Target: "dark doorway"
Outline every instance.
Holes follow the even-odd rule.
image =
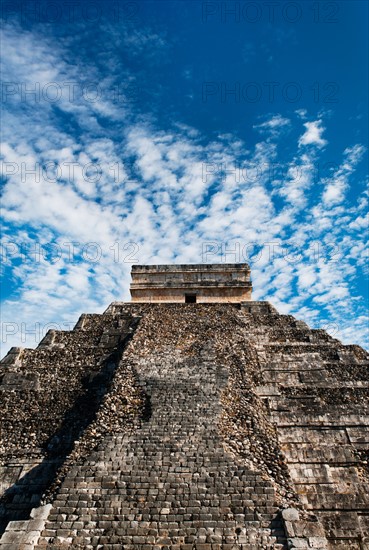
[[[196,294],[185,294],[185,303],[196,303]]]

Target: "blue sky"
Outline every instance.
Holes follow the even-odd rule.
[[[102,312],[112,300],[128,300],[131,263],[156,263],[247,262],[251,264],[255,299],[271,301],[282,313],[290,313],[316,327],[322,327],[346,343],[368,344],[368,271],[367,68],[368,64],[367,3],[363,1],[337,2],[240,2],[149,0],[122,2],[29,2],[16,5],[4,2],[1,44],[3,57],[2,116],[2,179],[3,245],[2,344],[5,352],[11,345],[34,347],[48,328],[70,329],[81,312]]]

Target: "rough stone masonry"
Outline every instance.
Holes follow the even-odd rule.
[[[224,301],[223,284],[213,285],[210,303],[186,303],[185,294],[201,296],[201,281],[209,282],[208,274],[179,295],[176,291],[175,303],[112,303],[102,315],[82,315],[73,331],[49,331],[36,350],[13,348],[1,362],[0,381],[1,399],[0,550],[108,549],[241,550],[302,548],[321,549],[369,549],[369,412],[368,353],[356,345],[345,346],[321,330],[313,330],[290,315],[280,315],[268,302],[234,301],[235,293],[229,291],[230,301]],[[215,288],[219,288],[219,303],[214,302]],[[165,288],[165,277],[156,282]]]

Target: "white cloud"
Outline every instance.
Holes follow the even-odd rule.
[[[323,139],[322,135],[325,129],[322,125],[322,120],[320,119],[318,120],[304,123],[304,126],[306,129],[305,133],[299,138],[299,145],[302,146],[311,145],[315,145],[319,148],[323,147],[328,144],[327,140]]]
[[[324,180],[325,185],[325,189],[322,196],[323,203],[330,206],[338,204],[344,200],[346,191],[349,186],[349,178],[362,158],[366,148],[357,143],[354,147],[346,148],[344,152],[344,160],[341,166],[334,172],[333,177]]]
[[[287,118],[283,117],[279,114],[273,116],[269,119],[259,124],[252,126],[262,132],[269,131],[273,135],[278,135],[280,129],[284,129],[291,125],[291,121]]]
[[[178,123],[165,132],[156,124],[137,121],[131,112],[127,119],[127,107],[118,105],[103,97],[97,104],[80,101],[74,103],[62,102],[59,107],[79,126],[78,138],[57,124],[50,104],[42,102],[30,108],[12,98],[5,116],[10,131],[4,133],[4,162],[31,165],[51,161],[85,164],[92,162],[99,163],[102,173],[97,181],[90,181],[78,167],[73,177],[62,177],[56,181],[29,176],[23,181],[20,172],[9,176],[4,186],[3,209],[5,224],[4,241],[24,248],[23,256],[9,252],[4,267],[17,284],[17,293],[12,293],[3,303],[4,322],[25,323],[27,327],[52,322],[59,324],[74,322],[83,311],[100,312],[114,299],[129,299],[129,271],[133,259],[141,263],[180,262],[202,262],[203,244],[214,241],[229,261],[251,261],[255,299],[268,299],[282,311],[294,314],[315,326],[327,323],[340,325],[345,341],[365,342],[365,334],[360,323],[356,332],[350,329],[350,319],[365,319],[365,305],[351,284],[365,263],[366,238],[364,232],[367,194],[358,195],[350,207],[343,207],[343,200],[364,150],[360,144],[346,149],[340,165],[331,177],[323,180],[323,194],[313,175],[320,149],[328,143],[322,136],[324,128],[322,119],[305,123],[305,132],[295,144],[291,142],[292,156],[283,160],[284,176],[270,180],[270,164],[279,161],[278,143],[271,143],[270,132],[275,138],[280,130],[291,128],[293,122],[278,113],[256,127],[269,133],[254,146],[228,134],[208,142],[196,129]],[[26,32],[20,57],[17,52],[14,28],[6,27],[6,77],[28,82],[76,78],[76,68],[65,60],[62,43],[52,48],[46,39]],[[57,261],[43,255],[36,261],[31,247],[38,245],[59,247],[62,253]],[[154,35],[147,42],[136,35],[131,43],[136,54],[154,41],[159,49],[164,46]],[[101,114],[120,121],[118,133],[109,132],[98,122]],[[25,343],[19,331],[8,338],[5,345],[36,345],[33,335]],[[93,262],[86,252],[91,241],[102,254]],[[98,77],[97,69],[85,66],[85,73],[92,81]],[[262,255],[253,256],[250,251],[258,245]],[[223,261],[225,257],[217,254],[207,260]],[[228,175],[222,175],[219,165],[225,165]],[[74,258],[68,249],[74,241]]]
[[[307,114],[308,114],[306,109],[299,109],[295,111],[298,116],[302,119],[306,119],[307,118]]]

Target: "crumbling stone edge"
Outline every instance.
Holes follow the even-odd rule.
[[[305,549],[326,550],[328,549],[328,542],[325,536],[323,527],[316,517],[312,514],[307,517],[301,517],[301,512],[295,508],[286,508],[281,513],[284,528],[286,533],[288,549],[291,550]]]
[[[50,503],[42,506],[32,509],[29,520],[10,521],[7,526],[5,531],[0,541],[0,548],[3,550],[19,550],[20,548],[23,550],[33,550],[37,544],[44,527],[52,506]]]

